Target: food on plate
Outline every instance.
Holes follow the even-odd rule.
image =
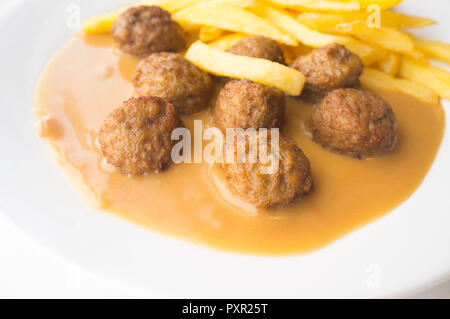
[[[246,79],[269,86],[275,87],[288,94],[296,96],[301,94],[305,79],[302,73],[296,70],[280,64],[272,62],[268,60],[242,56],[220,51],[209,46],[197,40],[188,50],[186,54],[186,58],[204,70],[214,75],[242,79]]]
[[[324,147],[333,151],[358,158],[364,158],[380,154],[391,150],[395,147],[397,140],[397,122],[393,111],[387,102],[375,94],[365,90],[360,90],[349,88],[333,90],[324,98],[318,107],[316,107],[312,116],[311,124],[314,140]]]
[[[363,65],[361,59],[343,46],[338,44],[332,44],[319,49],[315,49],[310,53],[306,55],[298,57],[290,66],[296,69],[306,76],[305,90],[320,93],[326,92],[335,89],[347,87],[355,87],[359,86],[359,77],[362,73],[363,69]]]
[[[137,7],[133,7],[120,14],[111,31],[114,39],[121,50],[125,52],[133,55],[145,57],[153,53],[168,51],[179,52],[185,49],[186,45],[183,35],[182,29],[176,22],[172,21],[170,13],[157,6],[141,6]]]
[[[433,65],[433,59],[449,62],[448,44],[418,38],[404,29],[430,26],[436,21],[389,10],[401,0],[144,0],[104,15],[88,18],[83,24],[81,36],[74,37],[54,58],[45,71],[36,92],[36,130],[57,155],[57,161],[75,184],[85,186],[89,201],[99,208],[118,214],[145,226],[222,249],[255,254],[283,254],[304,253],[320,247],[392,210],[407,199],[419,187],[434,161],[444,135],[445,115],[439,102],[441,97],[450,98],[450,73]]]
[[[121,170],[124,174],[141,175],[162,170],[168,167],[172,162],[171,153],[174,143],[171,139],[173,130],[183,125],[172,105],[161,98],[147,96],[145,97],[132,98],[124,102],[122,106],[111,113],[105,120],[102,126],[98,137],[102,152],[108,162]]]
[[[260,163],[240,163],[239,159],[242,154],[248,157],[251,153],[251,138],[239,139],[236,138],[227,142],[224,148],[230,150],[234,154],[233,161],[227,162],[221,164],[226,180],[228,186],[237,196],[259,208],[265,208],[285,206],[291,204],[296,200],[300,199],[310,192],[313,187],[313,180],[311,174],[311,166],[309,161],[300,148],[291,140],[277,134],[279,141],[279,167],[274,173],[268,174],[263,169],[268,167],[268,164]],[[267,152],[269,155],[272,151],[271,139],[275,136],[268,130],[265,135],[260,132],[256,133],[257,147],[259,150],[267,138]]]
[[[283,51],[276,41],[266,37],[260,36],[250,36],[244,38],[240,40],[235,44],[230,47],[227,51],[230,53],[257,58],[266,59],[278,63],[282,64],[286,64]]]
[[[275,88],[268,87],[248,80],[234,80],[226,84],[221,90],[218,96],[213,113],[215,124],[225,132],[227,128],[242,128],[244,129],[253,128],[257,129],[262,128],[280,128],[284,119],[284,111],[286,104],[286,99],[282,92]]]
[[[162,52],[153,54],[140,62],[132,78],[132,81],[135,88],[135,94],[139,96],[158,96],[163,98],[173,105],[179,114],[190,114],[198,112],[204,109],[207,105],[212,93],[212,81],[209,75],[187,60],[181,54],[175,53]]]

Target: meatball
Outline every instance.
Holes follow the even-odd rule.
[[[283,52],[281,48],[276,41],[266,37],[262,36],[250,36],[242,39],[228,49],[228,52],[233,54],[265,59],[278,63],[282,64],[286,64]]]
[[[122,13],[118,18],[112,28],[112,35],[121,50],[126,53],[142,57],[158,52],[167,51],[179,52],[184,50],[186,46],[182,28],[176,22],[172,21],[170,13],[157,6],[140,6],[133,7]]]
[[[363,71],[363,65],[361,59],[343,46],[338,44],[332,44],[312,51],[311,53],[298,57],[292,62],[291,67],[303,73],[306,77],[305,90],[316,93],[323,93],[335,89],[347,87],[359,87],[359,77]]]
[[[111,164],[119,168],[124,174],[140,175],[164,169],[168,167],[171,163],[171,153],[174,143],[171,139],[172,131],[182,125],[173,105],[158,97],[148,97],[131,98],[107,117],[104,122],[99,134],[99,140],[102,152],[107,161]]]
[[[266,171],[262,170],[269,168],[272,164],[259,161],[247,161],[241,164],[238,159],[244,153],[237,151],[240,149],[245,150],[245,155],[251,154],[250,145],[255,145],[255,139],[234,139],[234,142],[225,144],[225,152],[230,152],[235,155],[233,161],[225,161],[221,165],[225,178],[227,186],[236,196],[258,208],[269,208],[286,206],[303,197],[311,191],[313,186],[313,181],[311,175],[311,168],[309,160],[293,141],[284,138],[278,134],[272,134],[269,129],[267,136],[267,154],[271,154],[272,150],[272,139],[279,135],[279,155],[272,158],[279,158],[278,167],[272,166],[273,170]],[[258,152],[261,152],[261,143],[266,143],[265,134],[259,132],[255,132]],[[234,147],[230,150],[229,146]]]
[[[277,89],[269,87],[247,80],[233,80],[225,85],[219,93],[213,113],[215,124],[225,132],[227,128],[241,128],[245,129],[250,128],[279,128],[283,122],[286,99],[283,93]]]
[[[153,54],[140,62],[132,78],[132,81],[135,88],[135,94],[139,96],[148,96],[146,95],[158,96],[165,99],[174,106],[177,111],[181,114],[188,115],[200,111],[206,107],[212,94],[212,81],[209,75],[187,60],[181,54],[175,53],[162,52]]]
[[[312,116],[311,125],[314,140],[327,149],[357,158],[363,158],[375,155],[392,150],[395,147],[397,139],[397,124],[395,116],[391,108],[388,103],[378,96],[368,91],[349,88],[345,89],[339,89],[329,93],[315,110]]]

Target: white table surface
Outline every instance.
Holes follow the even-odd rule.
[[[132,298],[137,297],[112,287],[80,269],[61,259],[37,244],[17,227],[0,211],[0,298]],[[450,298],[450,281],[435,288],[411,297],[414,298]],[[1,0],[0,5],[0,19],[6,13],[16,0]]]

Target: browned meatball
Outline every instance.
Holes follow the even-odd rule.
[[[170,13],[157,6],[140,6],[130,8],[120,15],[112,28],[112,35],[121,50],[127,53],[138,56],[145,57],[152,53],[167,51],[179,52],[185,49],[186,45],[182,29],[176,22],[172,21]]]
[[[228,49],[228,52],[233,54],[265,59],[278,63],[282,64],[286,64],[283,52],[281,48],[276,41],[266,37],[262,36],[250,36],[242,39]]]
[[[225,132],[227,128],[241,128],[245,129],[250,128],[279,128],[283,122],[286,99],[282,92],[275,88],[268,87],[248,80],[234,80],[226,84],[219,93],[214,110],[213,114],[216,125]]]
[[[125,102],[121,107],[117,109],[106,118],[100,131],[99,140],[103,154],[109,163],[119,168],[125,174],[141,175],[152,172],[161,170],[168,167],[171,163],[171,151],[174,143],[171,139],[172,130],[182,126],[182,124],[173,106],[162,99],[158,97],[148,97],[132,98]]]
[[[363,65],[361,59],[343,46],[338,44],[332,44],[312,51],[311,53],[298,57],[292,62],[291,67],[296,69],[304,74],[306,78],[305,90],[317,93],[323,93],[335,89],[347,87],[359,87],[359,77],[362,73],[363,69]]]
[[[149,95],[162,97],[174,105],[175,109],[181,114],[192,114],[202,110],[206,107],[211,96],[212,90],[212,81],[209,75],[201,70],[178,53],[172,53],[162,52],[153,54],[140,62],[132,78],[133,85],[135,86],[135,94],[139,96],[145,96]]]
[[[346,89],[340,89],[330,92],[323,100],[313,113],[311,123],[314,140],[327,149],[354,157],[361,158],[372,156],[391,150],[395,147],[397,139],[397,124],[395,116],[391,108],[388,103],[378,96],[368,91],[348,88]]]
[[[261,161],[241,163],[237,159],[242,154],[237,151],[240,150],[239,143],[244,150],[246,157],[250,152],[250,145],[254,145],[250,139],[243,140],[235,139],[233,143],[225,144],[225,150],[232,145],[235,154],[234,161],[221,164],[226,180],[226,184],[231,191],[240,198],[258,208],[268,208],[286,206],[303,197],[311,191],[313,186],[313,181],[311,175],[311,167],[308,159],[293,141],[286,139],[279,135],[279,163],[278,168],[267,174],[262,169],[270,167],[270,163],[266,164],[259,162]],[[267,153],[270,154],[272,150],[271,143],[271,138],[275,135],[270,133],[269,129],[267,143],[268,149]],[[256,132],[256,140],[265,142],[264,134]],[[257,147],[259,151],[262,144],[258,143]]]

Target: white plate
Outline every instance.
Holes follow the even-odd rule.
[[[146,297],[214,298],[219,297],[287,298],[314,297],[389,297],[405,296],[430,287],[450,278],[450,132],[446,131],[444,142],[434,165],[423,184],[413,197],[390,214],[314,253],[298,257],[280,258],[264,258],[225,253],[200,247],[151,232],[104,213],[89,210],[80,200],[73,189],[50,159],[47,150],[35,135],[32,126],[32,93],[38,76],[55,51],[77,31],[67,26],[77,21],[72,16],[80,6],[82,18],[123,5],[128,1],[110,0],[49,0],[33,1],[23,1],[0,26],[0,98],[2,110],[0,121],[1,168],[0,191],[0,206],[12,220],[38,241],[105,280],[129,292]],[[402,10],[438,19],[441,24],[425,31],[428,36],[450,42],[449,1],[443,0],[429,2],[406,0]],[[449,110],[449,102],[444,106]]]

